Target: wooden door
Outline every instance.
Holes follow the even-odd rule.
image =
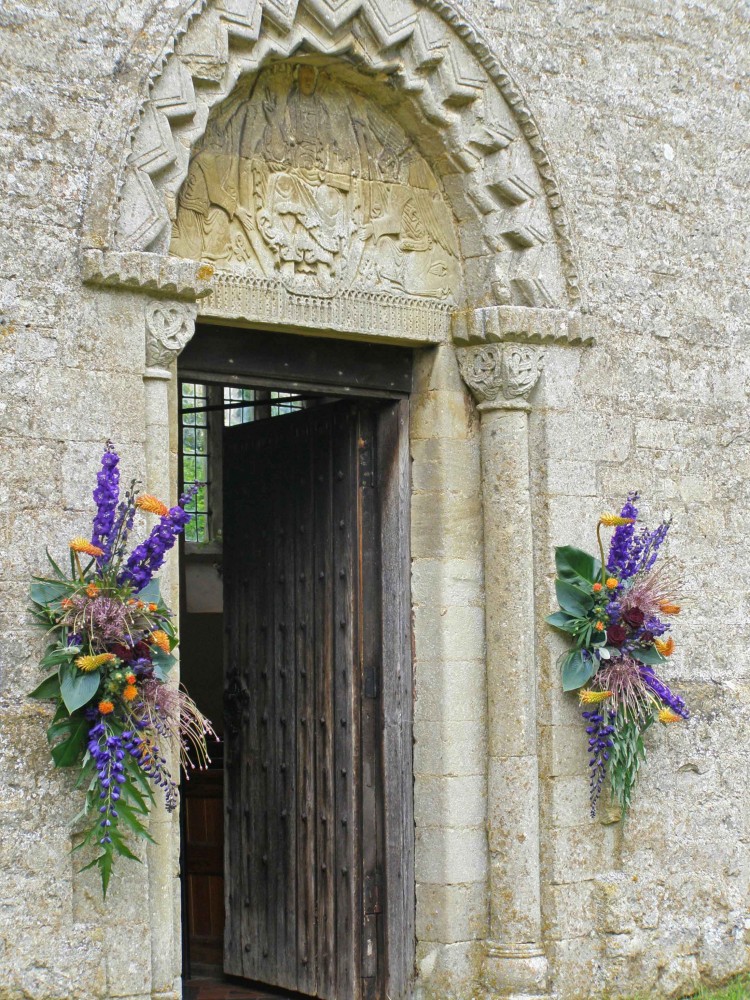
[[[224,456],[226,671],[226,897],[225,972],[327,1000],[372,1000],[383,996],[383,935],[380,887],[383,865],[380,573],[374,418],[372,408],[347,401],[226,430]]]

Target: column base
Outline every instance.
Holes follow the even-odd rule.
[[[548,962],[543,950],[537,945],[507,945],[499,942],[487,941],[486,946],[486,955],[483,963],[481,981],[493,997],[504,1000],[545,1000],[549,997],[548,986]]]

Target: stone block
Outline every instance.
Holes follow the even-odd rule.
[[[485,684],[485,665],[482,659],[472,661],[450,660],[418,660],[415,664],[415,684],[416,694],[414,716],[416,721],[428,721],[433,723],[470,721],[480,728],[485,723],[487,707]]]
[[[414,786],[415,822],[417,827],[476,827],[485,823],[487,810],[487,787],[484,775],[472,775],[468,776],[417,776]]]
[[[417,828],[416,835],[415,874],[418,883],[443,885],[469,883],[482,881],[487,875],[487,848],[486,833],[483,826],[474,828]]]
[[[483,660],[485,648],[484,633],[484,608],[468,605],[450,605],[442,606],[431,604],[414,606],[413,615],[415,634],[415,654],[417,661],[460,660],[468,661]]]
[[[486,773],[486,736],[483,726],[478,725],[476,721],[442,721],[438,724],[430,720],[414,720],[414,765],[415,775],[473,775]]]
[[[480,940],[488,934],[488,904],[486,883],[484,881],[459,885],[417,885],[417,937],[420,942],[452,943],[458,941]]]

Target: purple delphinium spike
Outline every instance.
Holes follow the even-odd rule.
[[[589,762],[590,772],[590,795],[591,813],[592,819],[596,814],[596,808],[606,774],[606,767],[613,744],[611,737],[614,731],[615,712],[611,711],[605,713],[596,710],[582,711],[582,716],[587,723],[586,731],[589,737],[588,744],[590,756]]]
[[[644,665],[639,668],[644,681],[648,686],[661,700],[667,706],[684,719],[689,719],[689,712],[683,699],[678,695],[671,691],[669,687],[659,678],[655,674],[651,665]]]
[[[655,637],[659,637],[670,629],[670,625],[664,623],[659,619],[655,617],[650,617],[644,623],[644,629],[649,632]]]
[[[136,733],[133,733],[125,748],[136,761],[141,769],[151,780],[156,785],[162,788],[165,799],[165,806],[168,812],[173,811],[178,805],[178,787],[168,771],[166,758],[162,754],[158,745],[151,740],[145,740]]]
[[[659,550],[666,538],[671,524],[671,519],[664,521],[655,529],[651,532],[646,532],[644,539],[643,549],[639,559],[637,569],[647,571],[651,569],[658,555]]]
[[[109,830],[118,820],[117,803],[121,796],[120,787],[125,781],[123,760],[125,755],[122,737],[113,732],[103,721],[98,721],[89,732],[88,749],[97,771],[97,779],[100,790],[99,798],[101,803],[99,807],[101,835],[98,842],[103,845],[111,843]]]
[[[163,565],[166,554],[173,546],[177,538],[191,519],[192,515],[184,509],[199,487],[190,487],[179,499],[177,506],[171,508],[166,515],[162,516],[143,543],[135,547],[127,561],[125,569],[118,578],[118,583],[129,582],[136,593],[145,588],[157,570]]]
[[[113,536],[112,532],[119,496],[119,456],[114,449],[112,442],[108,441],[101,460],[101,468],[97,475],[97,485],[93,492],[93,498],[98,507],[94,518],[91,540],[93,544],[102,549],[104,554],[96,558],[99,569],[108,562],[111,555]]]
[[[631,546],[635,530],[634,523],[620,525],[616,527],[611,540],[607,564],[607,570],[621,580],[629,578],[628,567],[631,557]],[[636,519],[638,515],[638,509],[636,505],[639,495],[636,491],[629,493],[620,513],[621,517]]]

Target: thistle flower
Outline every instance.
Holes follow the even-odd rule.
[[[157,630],[150,634],[149,641],[150,643],[155,645],[165,653],[168,654],[171,650],[170,640],[167,634],[162,630]]]
[[[654,638],[654,646],[660,654],[666,657],[670,656],[673,652],[675,647],[674,637],[670,636],[666,639]]]
[[[136,507],[146,512],[154,514],[163,517],[168,516],[169,510],[167,505],[153,495],[144,493],[139,495],[135,501]]]
[[[619,582],[616,578],[612,577],[608,577],[605,582],[608,590],[614,590],[619,586]]]
[[[122,694],[123,698],[126,702],[130,702],[134,700],[138,694],[138,690],[134,683],[129,683],[123,690]]]
[[[600,524],[607,527],[617,527],[632,524],[636,521],[634,517],[623,517],[623,516],[610,513],[605,513],[600,516],[599,521]]]
[[[679,614],[681,610],[681,606],[669,600],[661,600],[658,606],[661,613],[670,616],[674,616]]]
[[[104,554],[103,550],[86,539],[80,536],[70,541],[69,546],[72,552],[83,553],[93,557],[99,557]]]
[[[589,689],[583,689],[579,691],[579,699],[581,704],[597,704],[611,697],[612,691],[596,691]]]
[[[116,657],[111,653],[104,653],[96,655],[85,655],[77,657],[74,662],[78,669],[86,673],[91,672],[108,663],[112,662]]]
[[[111,714],[114,710],[114,705],[112,701],[106,699],[102,700],[98,703],[98,710],[101,715],[106,715]]]
[[[86,595],[91,598],[95,597],[99,593],[99,589],[98,585],[92,582],[87,585],[86,590]]]
[[[671,709],[665,708],[658,711],[658,720],[663,723],[667,724],[682,721],[682,717]]]
[[[657,568],[650,571],[640,571],[634,578],[631,587],[622,595],[621,602],[623,612],[638,606],[644,613],[646,618],[662,613],[670,613],[663,611],[663,607],[676,608],[679,613],[679,606],[672,601],[672,594],[679,593],[682,588],[682,582],[676,569],[672,563],[665,561]]]

